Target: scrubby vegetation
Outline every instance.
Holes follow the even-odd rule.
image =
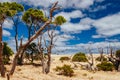
[[[114,68],[113,64],[109,62],[103,62],[99,64],[97,64],[98,71],[99,70],[108,71],[112,71]]]
[[[87,60],[85,53],[80,52],[78,53],[77,53],[73,56],[72,61],[81,62],[86,62]]]
[[[70,58],[66,56],[62,57],[59,59],[59,60],[63,62],[63,61],[67,61],[71,59]]]
[[[12,56],[14,52],[12,50],[7,44],[8,43],[4,42],[3,55],[3,62],[4,64],[8,64],[10,60],[10,56]]]
[[[116,53],[116,57],[119,57],[120,59],[120,50],[117,50]]]
[[[73,76],[74,71],[73,70],[70,65],[65,65],[67,64],[63,65],[62,67],[57,66],[55,69],[55,71],[59,72],[60,75],[71,76],[69,77]]]
[[[95,59],[98,61],[107,61],[107,57],[106,59],[103,55],[103,57],[100,56]]]

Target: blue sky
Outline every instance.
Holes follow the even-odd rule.
[[[60,36],[56,38],[58,38],[58,39],[55,44],[56,46],[56,48],[52,50],[57,53],[74,53],[82,51],[85,51],[84,48],[87,49],[90,47],[93,49],[93,53],[97,52],[97,48],[100,47],[104,48],[104,52],[108,46],[109,45],[116,47],[118,50],[120,46],[120,4],[120,0],[0,0],[0,2],[4,2],[7,1],[11,2],[14,1],[24,5],[25,7],[25,9],[27,9],[31,7],[40,9],[44,10],[45,13],[48,17],[50,7],[54,2],[59,1],[58,6],[62,7],[61,8],[61,10],[55,12],[54,15],[55,17],[59,15],[60,15],[64,16],[67,20],[67,22],[59,27],[59,30],[56,31],[56,33],[60,33]],[[15,50],[14,31],[14,27],[12,22],[11,19],[7,19],[4,24],[3,36],[3,41],[4,41],[8,42],[9,46],[11,46],[13,50]],[[23,34],[24,36],[24,43],[27,39],[27,30],[25,25],[23,24],[25,23],[21,23],[19,26],[19,39]]]

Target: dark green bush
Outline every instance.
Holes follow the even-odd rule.
[[[2,57],[3,55],[3,63],[5,64],[9,64],[10,59],[10,55],[11,57],[14,53],[10,47],[8,46],[6,42],[4,42],[3,52]]]
[[[61,67],[58,66],[54,69],[59,72],[60,75],[71,76],[69,77],[73,76],[74,71],[73,70],[70,65],[64,65]]]
[[[62,61],[66,61],[70,60],[70,58],[65,56],[66,57],[62,57],[58,60]]]
[[[120,59],[120,50],[117,50],[116,53],[116,57],[119,57]]]
[[[103,58],[103,61],[107,61],[107,58],[103,57],[105,56],[101,57],[100,56],[96,58],[97,61],[101,61]]]
[[[8,58],[4,58],[3,56],[3,63],[5,64],[9,64],[10,59]]]
[[[114,68],[113,64],[108,62],[103,62],[99,64],[97,64],[98,71],[99,70],[108,71],[112,71]]]
[[[80,53],[77,53],[73,56],[72,61],[81,62],[86,62],[87,60],[86,55],[84,53],[78,52]]]

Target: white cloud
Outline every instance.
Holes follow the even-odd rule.
[[[94,0],[97,2],[103,2],[105,0]]]
[[[8,19],[6,19],[3,24],[3,28],[8,29],[13,29],[13,24],[12,20]]]
[[[56,46],[62,46],[66,45],[67,41],[75,38],[76,37],[66,34],[61,34],[63,35],[59,35],[57,38],[57,41],[55,43]]]
[[[80,18],[84,16],[84,14],[81,14],[83,13],[79,10],[74,10],[76,11],[68,12],[61,12],[56,15],[55,16],[55,17],[60,15],[65,17],[67,21],[70,21],[72,17],[73,18]]]
[[[117,41],[113,42],[108,42],[104,41],[106,42],[96,42],[91,44],[87,43],[81,43],[76,45],[77,50],[82,50],[80,51],[88,52],[88,47],[89,48],[91,49],[93,53],[98,53],[98,48],[103,48],[104,50],[104,52],[106,52],[108,47],[110,46],[114,48],[116,51],[120,46],[120,42],[115,42]],[[86,49],[87,51],[85,51]]]
[[[94,3],[94,0],[28,0],[30,1],[26,0],[0,0],[0,2],[15,2],[24,3],[28,5],[32,5],[38,7],[36,6],[41,6],[45,8],[47,8],[51,6],[54,2],[58,1],[60,3],[58,3],[61,7],[66,8],[83,8],[81,9],[87,8]]]
[[[80,52],[89,53],[89,50],[87,49],[91,49],[92,53],[99,53],[98,48],[103,48],[105,54],[106,52],[107,54],[107,48],[108,50],[109,46],[113,47],[114,50],[113,51],[117,50],[117,48],[118,50],[120,46],[120,42],[115,42],[117,41],[113,42],[97,42],[90,44],[89,42],[87,43],[82,43],[74,45],[70,45],[58,46],[55,48],[58,49],[53,51],[59,51],[56,53],[65,53],[65,54],[69,53],[67,54],[72,53]],[[108,53],[110,51],[109,49]]]
[[[6,41],[13,51],[16,52],[16,43],[15,45],[16,41],[15,43],[15,38],[13,37],[8,37],[10,38]],[[24,42],[21,44],[24,44],[27,40],[28,39],[24,37],[22,42]],[[20,44],[20,39],[18,39],[18,47]]]
[[[94,0],[35,0],[37,1],[32,0],[28,1],[29,0],[23,0],[22,3],[24,1],[25,2],[29,5],[38,6],[42,6],[46,8],[50,6],[52,6],[50,5],[57,1],[60,3],[58,3],[61,7],[65,8],[69,8],[67,7],[72,8],[87,8],[91,5],[93,4]],[[69,2],[69,3],[68,4],[68,2]]]
[[[92,35],[92,38],[105,38],[107,36],[99,35]]]
[[[102,6],[101,5],[94,8],[95,9],[90,8],[89,11],[92,12],[96,12],[101,10],[105,10],[108,5]]]
[[[11,33],[9,31],[5,30],[3,30],[3,36],[6,36],[7,37],[11,35]]]
[[[61,30],[67,33],[71,32],[74,33],[79,33],[84,30],[88,30],[92,27],[95,27],[96,29],[97,35],[93,35],[92,38],[102,38],[109,37],[120,34],[120,11],[119,13],[107,16],[96,20],[88,18],[89,17],[81,19],[79,23],[74,23],[68,22],[64,24],[61,26]]]
[[[70,32],[75,33],[79,33],[84,30],[87,30],[91,28],[91,24],[95,21],[89,18],[83,18],[85,19],[80,19],[82,20],[78,23],[72,23],[68,22],[64,24],[61,26],[61,30],[67,33]]]
[[[100,35],[106,36],[110,37],[108,36],[113,36],[119,34],[120,34],[120,13],[118,13],[116,14],[110,15],[97,20],[93,23],[93,26],[97,29],[97,33]]]

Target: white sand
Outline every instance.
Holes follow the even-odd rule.
[[[82,69],[79,67],[74,70],[75,76],[71,77],[67,77],[62,75],[57,75],[57,71],[56,73],[53,69],[57,66],[61,66],[65,64],[67,64],[71,65],[72,68],[74,66],[73,63],[72,63],[69,61],[64,61],[63,63],[60,61],[59,60],[60,57],[65,56],[71,57],[71,55],[52,55],[51,71],[50,73],[46,75],[47,74],[42,74],[42,71],[41,66],[37,67],[30,65],[17,66],[17,67],[14,74],[11,78],[11,80],[120,80],[120,72],[115,72],[117,71],[110,72],[98,71],[95,73],[84,70],[80,70]],[[6,78],[1,78],[0,76],[0,80],[6,80]],[[7,70],[11,69],[9,68],[11,67],[7,65],[6,68],[7,66]],[[93,56],[97,56],[99,55],[95,55]]]

